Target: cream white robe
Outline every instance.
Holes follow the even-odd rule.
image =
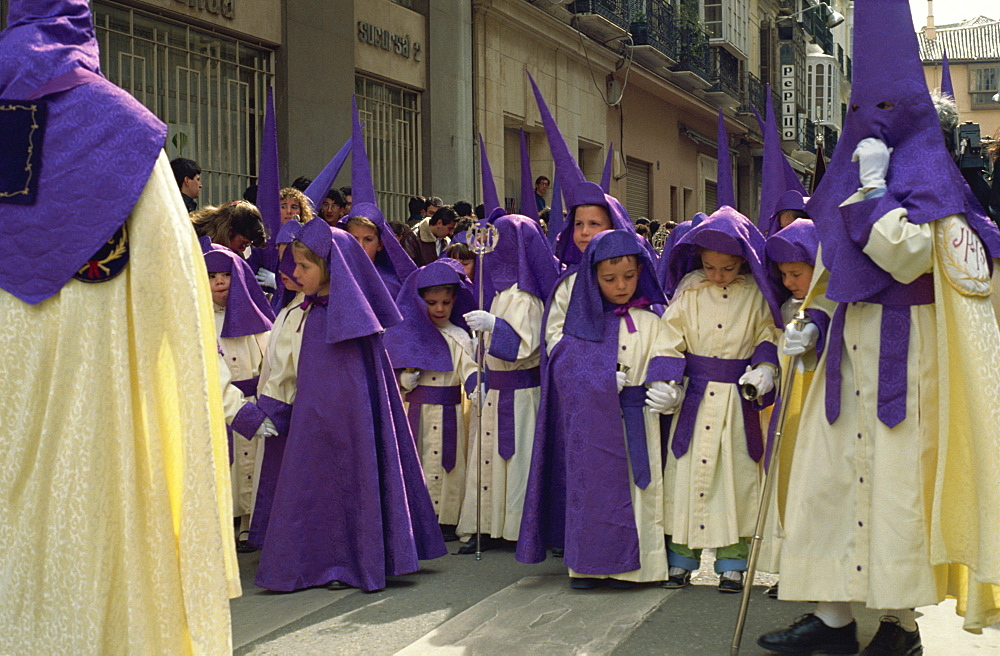
[[[515,454],[506,461],[498,455],[496,438],[498,421],[497,412],[498,390],[490,390],[486,396],[483,410],[482,467],[482,533],[512,541],[518,538],[534,439],[535,426],[540,396],[540,387],[514,391]],[[543,303],[540,299],[519,289],[516,284],[496,294],[490,311],[508,323],[520,339],[516,362],[507,362],[486,354],[486,365],[490,370],[505,371],[523,370],[538,367]],[[457,530],[458,534],[474,534],[476,526],[477,474],[476,462],[480,457],[477,436],[477,420],[474,411],[471,417],[469,453],[465,495]]]
[[[211,299],[205,265],[165,154],[161,153],[128,220],[129,263],[117,278],[93,285],[71,279],[58,294],[33,306],[0,291],[0,444],[0,654],[231,654],[229,597],[241,594],[233,535],[226,440]]]
[[[738,385],[709,381],[699,408],[689,449],[680,459],[668,451],[665,470],[665,530],[674,542],[694,549],[727,546],[753,534],[758,509],[760,466],[748,454]],[[775,343],[779,333],[765,300],[752,277],[741,275],[723,289],[706,280],[703,270],[698,269],[685,276],[663,318],[665,355],[682,358],[686,352],[702,356],[729,359],[749,359],[761,342]],[[671,442],[680,416],[675,415],[671,427]]]
[[[458,524],[465,489],[468,434],[468,414],[464,391],[460,394],[464,401],[458,406],[456,458],[455,467],[447,473],[441,463],[443,438],[443,405],[422,404],[419,431],[415,436],[426,482],[440,524]],[[462,386],[468,377],[475,373],[476,369],[471,338],[464,330],[450,323],[444,328],[439,328],[448,345],[454,367],[452,371],[421,371],[417,385],[435,387]]]

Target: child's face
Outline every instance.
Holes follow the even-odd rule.
[[[428,314],[433,324],[437,327],[443,327],[448,324],[455,299],[454,293],[449,290],[445,289],[421,294],[427,306]]]
[[[220,272],[216,273],[209,273],[210,286],[214,303],[221,307],[226,307],[229,292],[231,284],[231,273],[227,272]]]
[[[323,269],[318,265],[308,259],[304,253],[298,249],[293,249],[293,257],[296,265],[293,275],[298,282],[301,289],[306,295],[329,295],[329,281],[323,282],[324,274]]]
[[[641,265],[636,262],[634,257],[621,257],[617,264],[608,259],[597,263],[596,270],[599,287],[603,298],[610,303],[620,305],[628,302],[636,292],[641,269]]]
[[[744,262],[742,257],[705,249],[701,254],[702,265],[707,278],[718,287],[726,287],[737,277]]]
[[[575,208],[574,215],[573,241],[581,252],[585,251],[591,239],[598,233],[612,229],[612,223],[607,211],[604,207],[597,205],[585,205]]]
[[[382,250],[382,245],[377,231],[369,226],[351,225],[347,229],[350,234],[355,237],[371,260],[374,261],[376,254]]]
[[[801,262],[783,263],[777,263],[782,276],[782,282],[787,289],[791,292],[794,298],[800,300],[804,298],[810,286],[814,268],[806,262],[800,261]]]
[[[463,267],[466,275],[471,281],[473,278],[475,266],[475,259],[468,259],[466,260],[459,260]]]
[[[283,224],[294,218],[297,220],[301,215],[301,208],[297,200],[293,198],[283,198],[280,205],[281,213],[281,223]]]

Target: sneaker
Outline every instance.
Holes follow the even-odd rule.
[[[737,593],[742,592],[744,585],[744,572],[739,570],[733,570],[720,573],[720,581],[718,585],[719,592],[724,593]]]
[[[775,583],[767,589],[765,593],[767,597],[773,599],[777,599],[779,595],[779,583]]]
[[[680,589],[690,585],[691,575],[691,570],[679,567],[671,566],[668,572],[668,579],[660,584],[662,588],[671,589]]]
[[[859,647],[856,635],[858,625],[853,621],[844,627],[836,628],[829,627],[813,614],[807,614],[800,617],[790,627],[760,636],[756,642],[759,646],[772,652],[782,654],[811,654],[815,653],[832,654],[856,654]]]
[[[867,647],[862,651],[860,656],[921,656],[923,651],[918,629],[910,632],[903,629],[895,616],[883,616],[880,621],[879,629]]]

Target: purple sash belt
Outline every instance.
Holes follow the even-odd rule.
[[[498,453],[504,460],[509,460],[515,452],[514,404],[515,390],[528,389],[540,386],[540,370],[538,366],[530,369],[510,371],[487,370],[486,381],[489,389],[499,390],[497,411],[498,419],[497,435]]]
[[[644,412],[646,397],[646,385],[625,386],[619,394],[620,401],[625,427],[626,444],[632,468],[633,479],[637,487],[645,490],[651,481],[644,416]]]
[[[251,397],[256,395],[259,381],[259,376],[254,376],[256,377],[237,381],[232,381],[232,384],[242,392],[245,397]]]
[[[686,363],[684,375],[689,379],[684,399],[679,413],[671,447],[673,454],[678,458],[686,454],[692,440],[699,407],[709,382],[718,382],[736,385],[739,379],[751,363],[751,359],[726,359],[707,357],[686,353],[685,357]],[[740,398],[746,435],[747,452],[754,461],[759,461],[763,453],[763,437],[758,414],[752,403]]]
[[[421,385],[406,394],[406,400],[409,404],[407,415],[411,431],[415,440],[419,434],[421,410],[422,404],[442,405],[442,446],[441,461],[445,472],[451,472],[456,464],[457,442],[457,416],[460,411],[461,397],[461,387],[457,385],[453,386],[431,386]]]
[[[882,423],[891,428],[902,422],[906,415],[908,345],[910,332],[910,306],[934,304],[934,284],[932,274],[925,274],[910,284],[896,284],[862,301],[883,306],[881,324],[878,369],[878,402],[877,415]],[[831,425],[839,417],[842,386],[841,368],[844,346],[844,324],[848,303],[839,303],[831,322],[826,371],[826,388],[825,403],[826,417]]]

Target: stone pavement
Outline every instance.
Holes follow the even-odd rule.
[[[259,554],[240,554],[244,596],[232,602],[234,653],[242,655],[432,655],[451,656],[502,655],[548,656],[594,654],[632,655],[639,654],[728,656],[740,596],[719,594],[708,550],[692,587],[677,592],[650,585],[622,591],[601,587],[592,591],[570,590],[562,559],[552,558],[538,565],[524,565],[514,560],[512,544],[486,552],[478,563],[473,556],[448,556],[425,563],[421,573],[391,579],[387,589],[374,593],[312,589],[289,594],[272,593],[252,586]],[[1000,631],[988,629],[979,637],[964,632],[952,601],[920,610],[919,622],[926,655],[954,656],[1000,654]],[[754,645],[757,634],[783,626],[810,609],[810,605],[766,599],[763,591],[775,578],[760,574],[753,594],[741,654],[755,656],[765,653]],[[859,613],[862,645],[877,628],[877,615]]]

